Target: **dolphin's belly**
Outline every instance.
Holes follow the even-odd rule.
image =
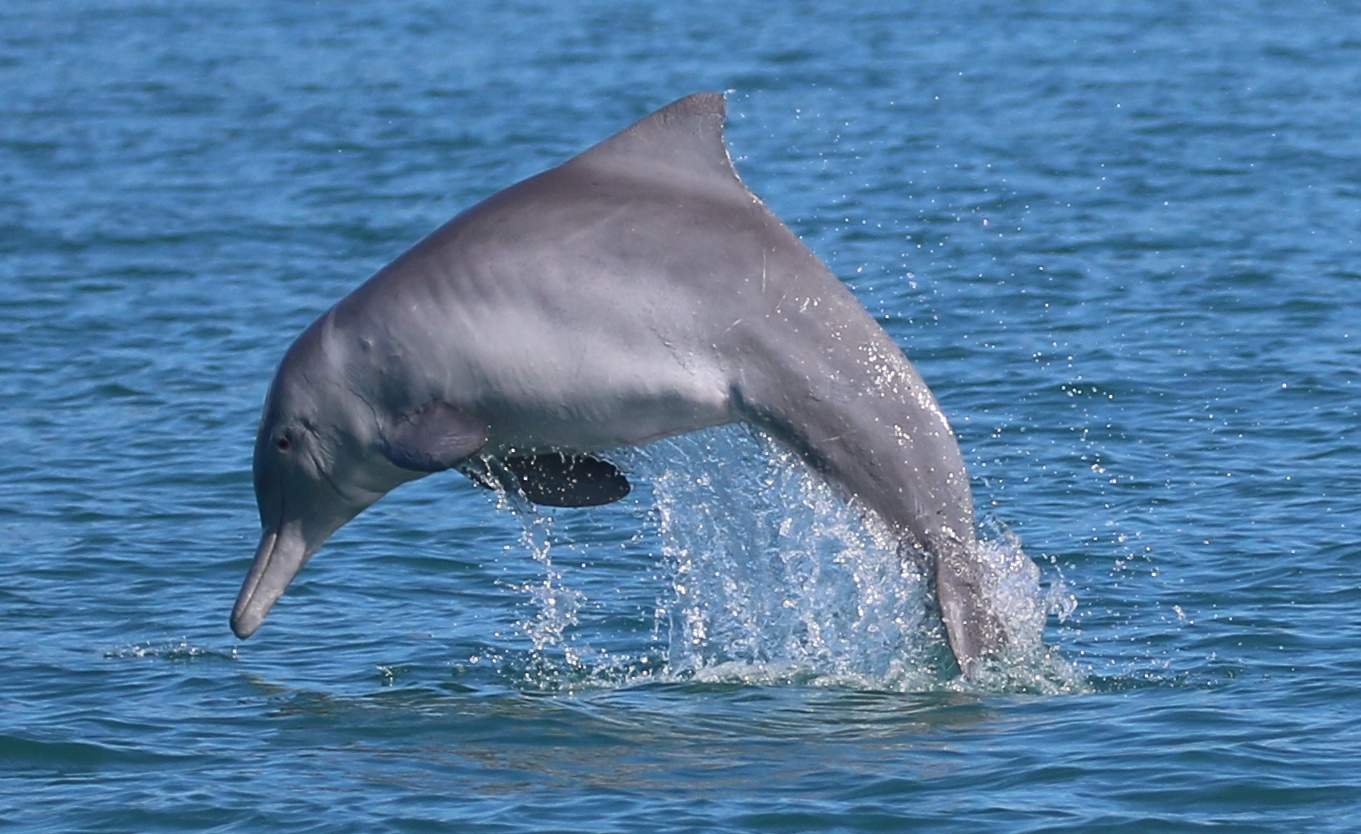
[[[563,404],[554,409],[501,412],[490,441],[492,451],[565,449],[580,451],[593,451],[644,444],[662,438],[728,422],[734,419],[726,405],[697,402],[680,397],[659,397],[646,402],[638,399],[618,400],[618,409],[606,411],[593,404]]]
[[[655,334],[619,332],[584,339],[581,333],[541,333],[532,341],[503,342],[486,347],[494,355],[478,362],[483,371],[473,408],[492,426],[490,442],[493,449],[567,449],[586,451],[641,444],[657,439],[724,423],[734,420],[726,375],[714,357],[701,354],[677,355]]]
[[[680,384],[622,385],[611,388],[588,386],[586,395],[566,390],[546,390],[541,398],[512,404],[498,403],[481,411],[491,414],[489,421],[494,427],[489,441],[495,449],[567,449],[587,451],[639,445],[661,438],[728,422],[733,419],[729,401],[721,387],[692,384],[695,380],[670,380]]]

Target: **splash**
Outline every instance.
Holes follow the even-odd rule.
[[[585,597],[584,593],[570,587],[565,583],[562,572],[553,562],[552,517],[531,513],[522,513],[522,517],[527,519],[520,543],[531,555],[540,568],[541,574],[539,580],[518,586],[528,597],[530,615],[519,623],[529,639],[536,654],[542,654],[556,646],[561,646],[566,664],[577,665],[581,660],[570,641],[565,639],[567,632],[579,623],[578,612]]]
[[[1050,614],[1066,619],[1077,602],[1057,575],[1047,584],[1014,535],[994,520],[987,522],[977,555],[984,566],[985,592],[1008,632],[1011,652],[966,682],[957,678],[925,563],[901,557],[897,539],[874,517],[844,500],[791,453],[759,433],[740,427],[725,427],[673,438],[614,456],[640,488],[630,500],[641,527],[637,546],[661,557],[651,634],[639,636],[644,647],[634,654],[603,652],[576,632],[586,595],[553,562],[554,548],[575,546],[557,540],[550,516],[513,497],[503,501],[525,521],[521,544],[540,566],[539,580],[521,585],[528,607],[520,627],[532,645],[533,685],[623,686],[648,680],[754,684],[781,683],[895,691],[958,689],[993,691],[1057,692],[1083,689],[1083,676],[1042,640]],[[555,655],[566,665],[555,670],[544,666]]]
[[[940,645],[938,620],[928,615],[930,583],[919,565],[900,558],[892,536],[839,498],[789,453],[753,433],[729,430],[681,437],[648,449],[644,469],[651,463],[659,545],[674,579],[659,605],[668,624],[669,671],[673,676],[712,680],[729,678],[916,688],[937,675],[944,658],[934,647]]]
[[[951,681],[951,688],[991,691],[1051,693],[1089,691],[1089,686],[1082,671],[1063,657],[1056,647],[1045,644],[1043,638],[1046,625],[1051,615],[1061,622],[1066,622],[1076,609],[1078,601],[1055,566],[1048,582],[1044,581],[1039,566],[1026,555],[1017,536],[996,519],[985,518],[975,554],[983,569],[983,593],[991,610],[997,612],[1007,638],[1007,654],[981,667],[968,681]]]
[[[897,539],[876,518],[844,500],[792,453],[757,432],[731,428],[677,438],[649,448],[640,469],[651,472],[661,552],[672,568],[672,588],[662,603],[669,625],[668,670],[672,676],[708,681],[779,682],[904,691],[944,688],[1050,692],[1082,689],[1082,676],[1042,639],[1050,613],[1066,619],[1077,603],[1060,578],[1044,584],[1038,566],[1025,555],[1018,538],[997,521],[988,521],[976,555],[984,568],[984,592],[1008,632],[1009,653],[968,681],[959,681],[940,620],[926,563],[902,557]]]
[[[200,646],[190,643],[186,637],[178,640],[169,640],[161,642],[141,642],[104,650],[105,659],[138,659],[145,658],[170,661],[225,660],[237,660],[237,651],[235,647],[225,650]]]

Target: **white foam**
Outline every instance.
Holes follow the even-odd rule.
[[[648,680],[750,683],[784,682],[901,691],[964,689],[1057,692],[1083,688],[1082,676],[1042,640],[1050,613],[1066,618],[1077,602],[1057,576],[1047,586],[1015,536],[996,522],[978,547],[985,570],[985,590],[1010,636],[1011,653],[969,682],[957,681],[929,580],[920,564],[900,557],[897,542],[875,519],[847,503],[791,453],[756,432],[730,427],[681,436],[625,453],[620,461],[634,481],[651,484],[651,502],[639,498],[643,545],[658,550],[664,567],[655,611],[655,646],[640,646],[637,656],[607,655],[579,641],[573,633],[585,597],[553,563],[554,534],[550,516],[520,510],[527,527],[521,543],[542,566],[541,581],[524,585],[531,613],[520,624],[538,654],[560,648],[573,679],[588,685],[616,685]],[[660,651],[661,664],[646,656]]]

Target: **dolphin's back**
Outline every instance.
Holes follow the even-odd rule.
[[[683,98],[558,166],[504,190],[464,212],[391,263],[338,307],[339,319],[371,319],[390,341],[434,343],[402,352],[432,351],[447,358],[430,384],[451,396],[477,400],[486,392],[534,389],[568,420],[604,420],[603,400],[629,400],[632,415],[652,399],[669,419],[618,442],[631,442],[739,418],[757,422],[797,448],[822,471],[926,547],[939,540],[939,525],[922,523],[925,517],[947,518],[951,536],[970,537],[973,511],[959,450],[937,403],[910,363],[842,282],[746,187],[732,166],[723,137],[724,99],[719,93],[702,93]],[[503,375],[486,380],[488,367]]]

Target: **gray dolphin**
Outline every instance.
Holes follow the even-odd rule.
[[[904,553],[929,558],[950,646],[963,672],[1004,647],[1004,631],[984,600],[970,486],[956,439],[934,397],[909,361],[853,295],[741,181],[725,148],[723,95],[703,92],[678,100],[565,163],[490,196],[417,243],[311,324],[285,354],[267,396],[254,452],[254,481],[263,534],[230,620],[237,637],[250,637],[305,563],[332,533],[395,486],[435,472],[456,468],[480,485],[518,488],[533,502],[578,507],[616,500],[628,492],[628,481],[597,453],[734,421],[751,423],[794,449],[817,471],[883,518],[902,540]]]

